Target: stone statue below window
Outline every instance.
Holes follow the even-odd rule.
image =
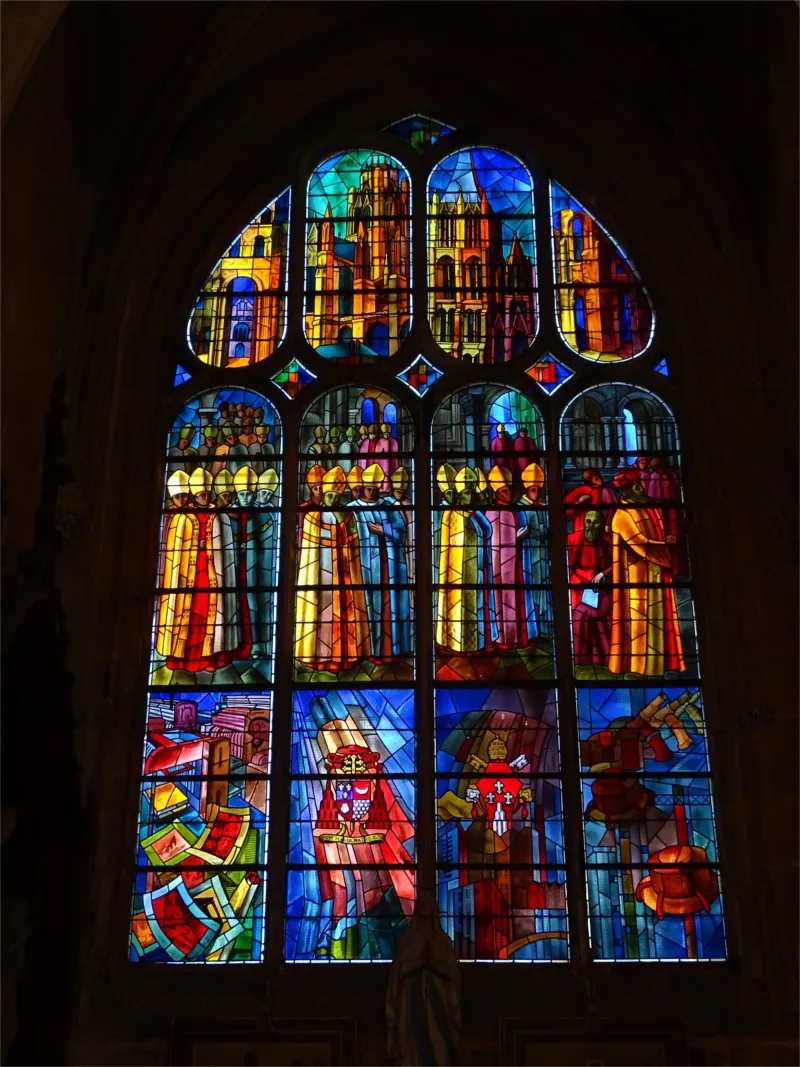
[[[410,926],[399,941],[391,970],[386,1002],[388,1053],[399,1067],[416,1067],[422,1065],[449,1067],[458,1063],[458,1048],[461,1028],[460,979],[458,964],[451,942],[441,927],[436,904],[430,893],[421,893],[418,897]]]

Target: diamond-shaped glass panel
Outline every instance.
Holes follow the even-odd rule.
[[[669,373],[666,359],[664,357],[654,368],[655,371],[665,376],[669,376]]]
[[[416,150],[422,152],[426,146],[434,144],[438,139],[454,130],[454,128],[427,116],[415,114],[392,123],[386,130],[395,134],[400,137]]]
[[[546,354],[525,372],[547,393],[552,394],[575,373],[550,354]]]
[[[183,384],[187,381],[191,379],[191,374],[184,369],[179,363],[176,367],[173,385],[175,387]]]
[[[294,398],[308,385],[316,379],[315,375],[295,359],[290,362],[287,366],[272,377],[273,383],[290,398]]]
[[[442,376],[442,372],[421,356],[419,356],[406,369],[399,373],[397,377],[408,385],[417,395],[422,396],[432,384]]]

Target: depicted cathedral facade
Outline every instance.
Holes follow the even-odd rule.
[[[215,367],[236,368],[258,362],[270,356],[282,339],[285,320],[285,295],[288,231],[288,193],[280,197],[244,229],[211,274],[196,305],[190,328],[190,339],[195,355]]]
[[[441,347],[455,357],[478,363],[501,363],[525,352],[535,336],[534,268],[517,235],[513,237],[508,254],[504,255],[501,217],[492,210],[486,195],[475,180],[478,192],[466,193],[460,191],[454,199],[446,198],[436,191],[431,194],[428,241],[429,253],[429,315],[434,336]]]
[[[349,188],[346,219],[334,219],[329,203],[323,219],[309,223],[307,237],[307,261],[306,336],[322,356],[358,359],[394,354],[410,326],[409,275],[410,239],[409,182],[389,161],[371,156],[361,169],[358,187]]]
[[[558,311],[562,332],[567,343],[577,351],[600,360],[628,358],[642,352],[649,340],[651,327],[651,312],[648,300],[631,265],[590,214],[570,208],[554,212],[554,252],[556,264]]]

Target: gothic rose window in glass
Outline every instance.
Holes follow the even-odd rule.
[[[726,953],[705,707],[714,703],[696,634],[676,393],[650,298],[631,259],[583,203],[596,203],[590,188],[573,197],[522,148],[480,147],[443,122],[415,114],[373,132],[375,148],[313,153],[296,186],[278,195],[227,247],[189,315],[188,346],[170,357],[173,367],[148,664],[130,942],[130,960],[169,963],[377,963],[390,961],[413,913],[418,888],[435,887],[440,921],[460,960],[477,963],[558,963],[590,953],[602,962],[721,960]],[[413,233],[427,261],[412,263]],[[428,312],[411,326],[412,300]],[[290,259],[301,282],[288,292]]]

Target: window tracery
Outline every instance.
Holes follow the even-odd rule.
[[[458,131],[420,115],[389,126],[397,151],[345,150],[313,167],[306,192],[285,190],[244,229],[212,272],[190,317],[166,453],[131,934],[131,959],[166,962],[320,962],[389,960],[413,910],[416,889],[435,880],[443,926],[462,960],[555,962],[590,944],[596,960],[721,959],[726,953],[676,420],[659,389],[668,373],[649,296],[629,258],[593,215],[561,186],[502,149],[458,145]],[[283,928],[266,930],[268,855],[285,855],[285,884],[268,886],[286,916]],[[304,259],[304,293],[286,291],[290,256]],[[427,264],[413,264],[414,223],[426,237]],[[536,217],[551,219],[552,248],[537,242]],[[420,810],[421,783],[430,788],[435,810]]]

